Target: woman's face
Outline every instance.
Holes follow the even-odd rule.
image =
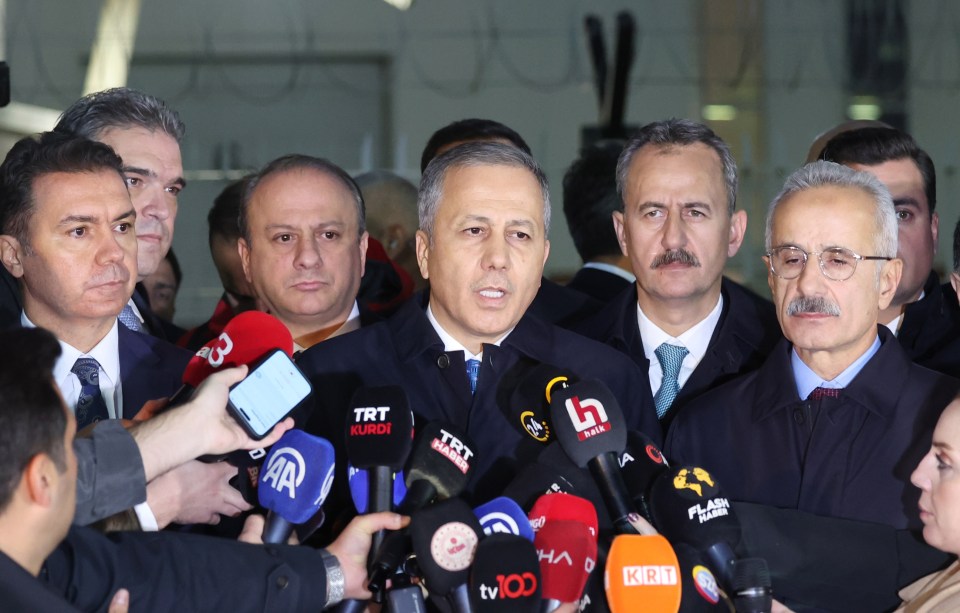
[[[923,535],[927,543],[943,551],[960,555],[960,399],[950,403],[941,416],[934,432],[932,446],[912,474],[911,482],[922,490],[919,504],[921,521],[924,525]]]

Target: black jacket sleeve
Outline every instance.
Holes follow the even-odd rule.
[[[77,503],[74,524],[86,525],[129,508],[146,500],[146,486],[144,469],[140,452],[133,438],[118,420],[107,420],[94,427],[92,438],[77,438],[73,443],[78,462]]]

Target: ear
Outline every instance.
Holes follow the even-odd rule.
[[[952,272],[950,275],[950,282],[958,298],[958,302],[960,302],[960,273]]]
[[[248,283],[253,283],[251,275],[250,264],[250,253],[248,245],[245,238],[241,237],[237,241],[237,246],[241,261],[242,268],[246,279]]]
[[[612,214],[612,221],[617,238],[621,251],[624,256],[629,258],[629,254],[628,247],[625,236],[624,217],[624,213],[620,211],[614,211]]]
[[[761,256],[761,258],[763,260],[767,273],[767,278],[768,286],[771,292],[771,296],[775,295],[774,294],[774,290],[776,278],[771,270],[770,266],[769,257],[765,255]]]
[[[935,211],[931,216],[931,231],[933,243],[934,251],[935,255],[938,250],[939,219],[939,214]]]
[[[880,311],[888,308],[894,296],[902,274],[903,262],[900,258],[895,258],[889,261],[884,262],[881,268],[879,283],[879,305]]]
[[[0,260],[11,275],[17,278],[21,278],[24,273],[21,259],[23,254],[23,248],[19,240],[10,235],[0,235]]]
[[[747,225],[747,213],[743,210],[737,210],[731,215],[730,224],[730,232],[728,244],[728,257],[733,257],[738,251],[741,246],[745,236],[745,232]]]
[[[541,269],[544,267],[549,256],[550,250],[550,241],[546,239],[545,243],[544,250],[543,264]],[[541,271],[541,277],[543,276]]]
[[[360,237],[359,243],[360,255],[360,274],[362,278],[365,269],[365,265],[368,246],[369,233],[365,231]]]
[[[50,456],[44,453],[39,453],[30,459],[22,475],[26,493],[33,504],[45,508],[50,508],[57,502],[55,495],[58,479],[64,478],[57,469],[55,464]]]
[[[421,275],[425,280],[429,279],[429,238],[423,230],[416,231],[416,250],[417,262]]]

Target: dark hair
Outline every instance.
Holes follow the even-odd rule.
[[[182,281],[182,269],[172,247],[168,251],[164,259],[169,260],[175,281],[176,289],[179,289]]]
[[[216,235],[229,240],[237,240],[241,235],[239,217],[247,182],[253,175],[249,175],[241,179],[231,183],[225,187],[215,199],[207,217],[208,225],[208,239],[211,244]]]
[[[16,237],[25,247],[29,247],[27,227],[33,212],[34,203],[33,192],[37,179],[45,175],[59,172],[72,173],[92,173],[108,170],[116,171],[119,179],[123,182],[122,162],[109,146],[76,135],[53,132],[46,132],[38,135],[25,137],[13,146],[0,166],[0,232]]]
[[[37,328],[24,328],[0,332],[0,344],[7,347],[17,347],[18,351],[5,351],[0,356],[0,449],[5,458],[0,465],[0,513],[6,509],[28,463],[37,455],[42,453],[50,456],[60,472],[66,470],[66,458],[63,439],[67,425],[67,419],[63,403],[54,386],[52,370],[61,352],[59,343],[49,331]]]
[[[257,173],[247,178],[238,220],[241,234],[249,244],[251,237],[248,222],[248,209],[250,201],[259,184],[266,178],[272,175],[295,170],[313,170],[331,177],[339,181],[353,198],[355,203],[358,220],[358,239],[365,231],[365,209],[362,194],[356,183],[348,173],[335,164],[325,159],[299,154],[290,154],[276,159],[270,162]]]
[[[912,136],[896,128],[870,127],[845,132],[837,135],[826,144],[820,155],[819,159],[847,165],[856,164],[871,166],[894,160],[909,159],[915,163],[920,172],[924,185],[924,190],[931,216],[936,207],[936,175],[933,161],[927,153],[920,148]]]
[[[506,140],[528,155],[532,155],[530,148],[524,140],[517,132],[505,125],[492,120],[475,118],[469,118],[453,122],[433,133],[426,144],[421,157],[421,172],[425,171],[427,166],[437,155],[438,150],[452,143],[476,141],[489,141],[499,139]]]
[[[658,147],[667,150],[675,146],[691,146],[697,144],[703,144],[714,150],[720,160],[727,193],[728,209],[731,215],[735,210],[738,185],[737,166],[728,145],[708,127],[700,123],[685,119],[673,118],[650,123],[641,128],[630,140],[621,154],[617,169],[617,189],[622,201],[631,162],[635,153],[647,145]]]
[[[140,127],[153,132],[160,131],[172,137],[179,143],[185,134],[185,127],[177,112],[169,108],[162,100],[139,91],[124,87],[118,87],[90,94],[81,98],[72,104],[61,116],[54,130],[73,133],[95,140],[104,131],[111,128],[127,128]]]
[[[960,221],[959,219],[955,226],[953,236],[953,272],[960,273]]]
[[[617,255],[621,253],[612,219],[612,213],[621,209],[622,204],[616,188],[616,172],[618,159],[624,145],[624,141],[602,141],[587,149],[568,169],[563,180],[563,211],[576,249],[584,263],[601,256]]]

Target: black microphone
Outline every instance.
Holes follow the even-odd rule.
[[[397,512],[409,516],[436,499],[445,499],[457,496],[464,490],[472,473],[474,446],[462,430],[448,423],[430,422],[421,429],[411,452],[405,469],[407,493]],[[397,531],[387,535],[378,551],[371,569],[368,586],[371,592],[383,591],[386,581],[398,566],[409,549],[406,543],[406,531]]]
[[[621,473],[628,492],[631,496],[636,507],[645,518],[652,523],[653,519],[649,506],[649,490],[653,483],[669,466],[660,449],[651,439],[641,432],[632,430],[627,434],[627,444],[619,459]]]
[[[542,593],[539,561],[537,551],[532,541],[514,534],[496,533],[486,537],[480,542],[475,555],[468,583],[471,601],[476,613],[538,613],[541,607]]]
[[[426,507],[414,514],[411,519],[410,532],[414,552],[426,586],[432,597],[442,598],[458,613],[469,613],[473,611],[466,583],[477,546],[483,533],[479,521],[465,501],[458,498],[451,498]]]
[[[574,463],[581,467],[589,467],[616,529],[619,534],[638,534],[629,519],[631,514],[639,515],[633,506],[620,472],[619,457],[626,445],[627,431],[623,414],[611,391],[602,382],[594,380],[582,380],[565,389],[556,390],[551,401],[551,414],[557,440],[564,451]]]
[[[695,548],[685,543],[677,542],[671,544],[677,557],[681,578],[681,596],[679,612],[684,613],[729,613],[730,609],[728,597],[720,590],[719,583],[703,558]]]
[[[731,508],[730,503],[713,477],[704,468],[688,466],[670,468],[654,481],[650,493],[650,502],[656,528],[673,543],[679,542],[693,546],[705,557],[726,591],[732,593],[734,550],[741,541],[741,526]]]
[[[551,467],[539,462],[535,462],[523,466],[511,482],[505,487],[503,495],[516,501],[525,510],[529,511],[532,506],[542,495],[552,493],[565,493],[582,496],[574,485],[563,475]]]
[[[772,594],[770,573],[766,561],[761,558],[743,558],[733,562],[733,580],[734,602],[737,613],[770,613],[773,599]]]
[[[579,377],[570,371],[550,364],[535,362],[522,358],[502,376],[497,389],[497,397],[498,405],[508,422],[518,428],[520,432],[538,443],[547,444],[554,440],[551,430],[550,409],[550,401],[555,390],[562,389],[579,380]]]

